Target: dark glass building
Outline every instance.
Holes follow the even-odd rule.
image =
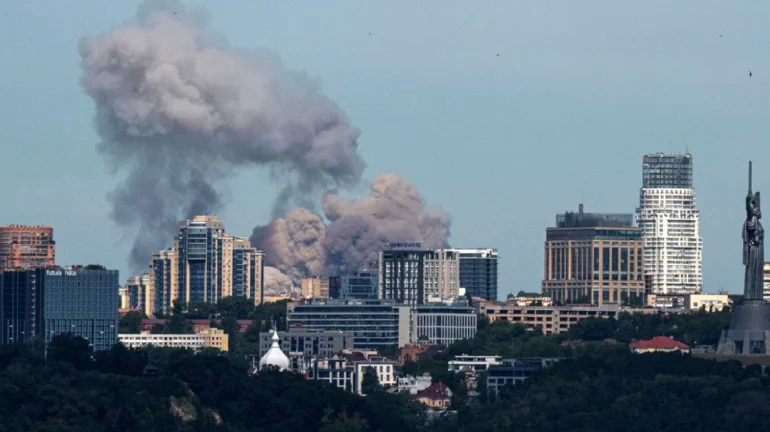
[[[27,340],[39,334],[43,328],[43,319],[42,302],[43,298],[42,285],[38,283],[41,270],[17,270],[0,272],[0,344],[8,344],[23,343]]]
[[[670,155],[661,153],[656,153],[643,156],[643,188],[650,188],[655,189],[662,188],[689,189],[693,188],[693,159],[691,154]]]
[[[81,267],[74,267],[40,270],[38,282],[42,281],[43,291],[43,310],[45,339],[46,345],[57,334],[69,333],[87,339],[95,351],[108,349],[117,342],[118,318],[118,271],[89,266],[85,268]]]
[[[498,253],[496,249],[489,248],[485,249],[454,249],[459,255],[459,275],[460,287],[465,288],[466,297],[476,297],[493,301],[497,301],[498,285]]]

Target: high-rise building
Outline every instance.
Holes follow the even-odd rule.
[[[152,311],[166,314],[171,311],[174,301],[178,299],[185,303],[196,302],[217,302],[224,297],[243,296],[254,301],[257,305],[262,303],[264,298],[264,252],[252,246],[247,238],[230,236],[224,229],[224,224],[214,216],[196,216],[193,220],[180,222],[180,231],[173,248],[153,254],[150,266],[151,284],[150,295],[145,302],[152,305]]]
[[[329,278],[313,277],[311,278],[303,278],[301,281],[301,289],[302,297],[306,299],[325,299],[329,298]]]
[[[472,248],[470,249],[448,249],[459,255],[459,286],[465,289],[466,296],[471,297],[476,297],[494,301],[497,299],[498,285],[498,260],[499,258],[497,250],[492,248]]]
[[[134,276],[129,278],[123,288],[127,299],[127,308],[139,310],[148,315],[152,315],[155,311],[154,299],[155,301],[154,291],[152,285],[152,278],[148,272],[139,276]]]
[[[180,295],[187,303],[194,302],[206,302],[215,303],[223,297],[221,279],[219,272],[222,268],[222,258],[220,238],[225,236],[224,224],[216,216],[197,216],[192,220],[180,222],[179,234],[176,242],[178,265],[178,280]]]
[[[643,301],[645,289],[642,230],[631,226],[632,214],[609,214],[583,213],[583,208],[580,204],[579,211],[557,216],[556,227],[547,228],[546,233],[544,265],[544,278],[542,284],[542,292],[557,302],[564,303],[589,302],[597,305],[610,304],[628,304],[633,295]]]
[[[423,304],[425,299],[424,282],[424,260],[429,251],[425,250],[387,250],[379,252],[378,278],[378,298],[392,300],[409,305]]]
[[[68,333],[85,338],[95,351],[108,349],[117,343],[118,327],[118,270],[106,270],[100,266],[75,266],[71,267],[38,270],[38,285],[42,280],[44,332],[47,345],[55,335]]]
[[[647,288],[651,293],[659,295],[682,295],[700,292],[702,288],[702,240],[699,229],[699,213],[695,205],[695,191],[693,187],[693,159],[690,154],[678,155],[667,155],[659,153],[644,155],[643,160],[643,183],[640,192],[640,204],[637,210],[637,224],[643,230],[644,248],[645,276]]]
[[[0,226],[0,270],[5,269],[44,268],[55,265],[55,242],[53,238],[53,228],[48,226],[35,226],[11,225],[9,226]]]
[[[146,290],[141,291],[141,287],[137,287],[137,292],[145,292],[144,300],[139,300],[138,303],[149,317],[158,314],[168,315],[171,311],[175,300],[179,299],[180,295],[179,274],[178,254],[176,249],[171,248],[165,251],[161,251],[153,254],[151,259],[149,283]],[[182,297],[181,300],[188,302],[187,297]]]
[[[380,252],[378,270],[378,294],[381,299],[391,299],[411,306],[437,301],[457,298],[460,292],[459,273],[459,254],[451,250],[393,249]]]
[[[39,282],[39,270],[24,270],[20,269],[0,272],[0,344],[10,344],[23,343],[27,340],[43,332],[42,287]]]
[[[237,237],[232,237],[235,239],[233,243],[232,288],[232,296],[242,296],[253,300],[254,304],[258,305],[263,303],[264,295],[264,280],[263,276],[264,270],[264,252],[252,246],[247,238]]]
[[[424,302],[431,302],[458,298],[460,291],[460,271],[459,252],[449,249],[438,249],[440,250],[431,251],[424,256],[424,273],[423,280],[425,297]]]

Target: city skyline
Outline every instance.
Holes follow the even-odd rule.
[[[465,42],[447,29],[454,25],[479,26],[461,19],[456,8],[421,5],[415,13],[437,13],[444,21],[436,33],[447,39],[425,38],[416,19],[409,18],[396,35],[387,25],[401,5],[346,11],[331,31],[309,39],[306,32],[318,30],[316,19],[303,33],[271,24],[291,15],[285,5],[269,5],[232,8],[210,5],[214,26],[239,47],[275,49],[289,65],[322,79],[324,91],[362,132],[360,149],[369,164],[364,179],[392,169],[413,182],[428,200],[445,208],[453,217],[451,247],[496,247],[501,254],[499,296],[540,287],[541,243],[552,216],[581,202],[596,212],[632,212],[638,204],[642,155],[655,152],[684,153],[688,148],[696,159],[694,179],[703,236],[703,290],[740,292],[741,263],[732,256],[741,246],[733,237],[742,220],[738,199],[745,188],[742,170],[754,153],[756,190],[766,190],[769,150],[763,147],[762,123],[768,112],[758,101],[767,99],[767,60],[754,56],[752,46],[770,41],[770,34],[758,26],[759,6],[701,10],[693,3],[666,6],[663,13],[599,3],[580,9],[570,5],[557,12],[544,5],[540,12],[511,5],[505,13],[480,7],[473,12],[494,36],[476,36]],[[35,90],[55,98],[53,104],[36,103],[28,85],[14,86],[0,103],[9,124],[0,134],[1,142],[19,143],[3,156],[9,161],[0,180],[24,182],[0,193],[1,200],[18,204],[0,209],[0,224],[45,224],[55,227],[59,263],[91,262],[96,255],[109,268],[120,268],[122,279],[130,275],[126,260],[132,234],[116,228],[107,216],[106,194],[117,183],[96,154],[90,104],[77,85],[77,41],[81,36],[107,31],[133,14],[136,2],[107,7],[86,1],[81,8],[39,10],[22,4],[10,6],[0,47],[17,54],[24,39],[43,55],[34,58],[21,54],[5,73],[19,84],[46,70]],[[248,171],[222,181],[229,199],[217,215],[241,236],[270,221],[269,206],[279,189],[264,172]],[[604,42],[600,34],[565,18],[595,13],[598,8],[616,17],[614,25],[635,29],[614,42]],[[30,146],[41,147],[37,167],[50,175],[25,178],[23,170]],[[56,46],[50,48],[41,23],[65,16]],[[339,10],[310,5],[296,13],[308,20],[314,14],[330,21]],[[555,40],[546,29],[557,22],[573,33],[572,41]],[[424,163],[440,143],[444,162],[425,170]],[[523,36],[558,55],[539,55],[519,41]],[[670,22],[695,16],[697,21],[683,34]],[[459,47],[466,66],[460,67],[444,55]],[[330,47],[343,36],[352,48],[336,55]],[[412,50],[392,50],[410,38],[419,42]],[[517,17],[512,30],[502,25],[504,16]],[[596,43],[602,55],[578,49]],[[265,200],[253,199],[254,188],[264,189]],[[570,62],[553,60],[562,56],[574,60],[564,72],[556,72]],[[44,119],[45,128],[31,127],[33,119]],[[54,77],[47,61],[60,64]],[[345,57],[357,52],[355,67]],[[745,73],[749,66],[755,73],[750,80]],[[673,38],[679,42],[670,46],[662,41]],[[638,13],[649,20],[631,20]],[[595,81],[586,74],[599,71]],[[363,89],[360,96],[347,87]],[[435,120],[425,117],[433,109]]]

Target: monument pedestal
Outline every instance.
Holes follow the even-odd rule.
[[[748,300],[735,307],[729,330],[723,331],[717,350],[717,354],[726,355],[770,355],[770,305],[764,300]]]

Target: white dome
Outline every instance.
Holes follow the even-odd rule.
[[[262,369],[267,366],[274,366],[283,371],[289,369],[290,365],[290,360],[282,351],[279,345],[280,338],[275,330],[272,337],[272,343],[271,347],[261,359],[259,363],[259,369]]]

